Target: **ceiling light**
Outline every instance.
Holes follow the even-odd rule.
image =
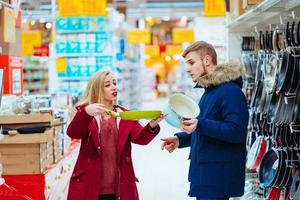
[[[47,24],[46,22],[46,27],[47,29],[51,29],[52,27],[52,25],[49,21]]]
[[[166,61],[170,61],[171,59],[171,57],[170,56],[166,56],[165,59]]]
[[[170,19],[170,17],[168,16],[164,16],[163,19],[165,21],[169,21]]]

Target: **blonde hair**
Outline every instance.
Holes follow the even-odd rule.
[[[85,92],[81,99],[77,104],[78,105],[85,105],[95,103],[104,103],[104,85],[105,79],[109,74],[113,74],[109,71],[100,71],[98,72],[92,76],[88,82]],[[114,101],[113,104],[115,103]]]
[[[212,59],[212,63],[215,65],[217,65],[217,55],[214,47],[210,44],[204,41],[197,41],[185,49],[182,55],[183,59],[184,58],[188,55],[187,54],[191,52],[195,52],[199,53],[201,59],[203,59],[205,55],[209,55]]]

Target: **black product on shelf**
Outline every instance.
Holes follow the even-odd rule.
[[[16,131],[21,134],[25,134],[38,133],[44,133],[46,129],[50,127],[49,125],[27,125],[29,126],[24,126],[17,128],[11,128],[3,127],[3,134],[9,134],[9,131]]]

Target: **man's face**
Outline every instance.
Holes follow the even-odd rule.
[[[193,82],[197,82],[197,79],[202,76],[204,76],[207,72],[204,67],[204,65],[203,61],[200,57],[199,53],[195,51],[194,52],[190,52],[186,55],[185,59],[187,66],[186,70],[187,72],[191,77],[193,81]]]

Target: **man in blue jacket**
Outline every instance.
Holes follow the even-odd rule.
[[[200,110],[200,114],[197,118],[182,121],[181,126],[182,132],[175,134],[175,137],[171,137],[163,139],[162,149],[166,149],[171,153],[177,148],[191,147],[190,158],[189,178],[190,186],[189,196],[198,198],[196,200],[226,200],[232,197],[242,196],[244,192],[245,176],[246,142],[247,129],[249,116],[245,97],[242,91],[242,76],[245,70],[242,66],[235,64],[225,64],[217,65],[217,56],[213,46],[203,41],[198,41],[191,45],[183,52],[183,56],[187,64],[187,72],[196,84],[196,87],[203,87],[205,91],[199,103]]]

